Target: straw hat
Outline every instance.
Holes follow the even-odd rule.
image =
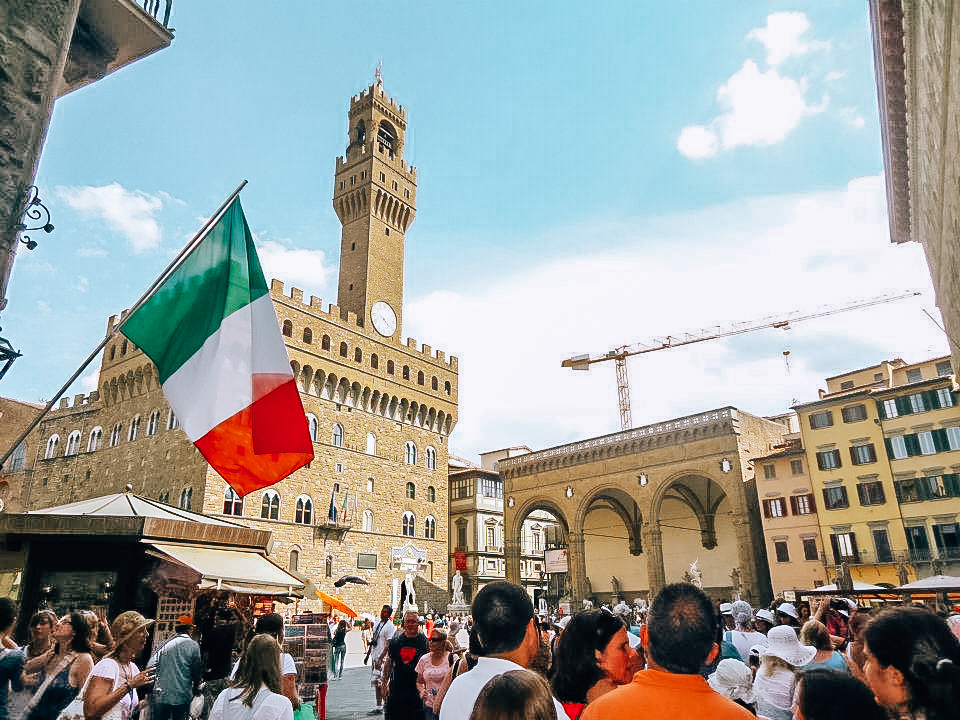
[[[765,621],[772,625],[776,625],[776,618],[772,612],[765,608],[757,611],[755,615],[756,619]]]
[[[807,665],[817,653],[817,649],[800,643],[794,630],[787,626],[778,626],[771,629],[767,635],[768,645],[762,657],[771,656],[779,658],[796,667],[801,667]]]
[[[720,661],[715,672],[710,675],[707,679],[708,684],[718,693],[733,700],[740,700],[751,705],[755,700],[753,689],[753,675],[749,667],[739,660],[727,658]]]
[[[798,612],[793,604],[788,602],[784,602],[779,605],[777,609],[777,614],[785,614],[799,621]]]
[[[148,619],[136,611],[131,611],[122,612],[113,622],[111,626],[111,633],[116,640],[116,645],[111,655],[116,653],[130,637],[140,630],[151,625],[155,622],[153,619]]]

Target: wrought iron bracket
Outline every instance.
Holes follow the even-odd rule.
[[[53,232],[55,226],[50,222],[51,218],[49,210],[44,204],[39,196],[38,190],[36,186],[31,185],[28,189],[27,198],[21,220],[16,226],[16,230],[21,233],[20,242],[26,245],[29,250],[35,249],[38,245],[38,241],[23,233],[41,230],[48,234]]]

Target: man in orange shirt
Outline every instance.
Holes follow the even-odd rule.
[[[631,683],[617,688],[587,705],[581,716],[582,720],[654,720],[661,718],[668,720],[754,720],[749,711],[714,691],[700,674],[701,668],[714,659],[720,650],[714,641],[717,635],[717,621],[711,601],[699,588],[687,583],[677,583],[665,586],[654,599],[641,635],[648,663],[647,669],[636,673]]]

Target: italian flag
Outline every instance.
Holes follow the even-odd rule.
[[[217,222],[148,300],[125,320],[121,331],[155,363],[163,392],[189,438],[215,470],[242,496],[278,482],[313,459],[313,449],[305,414],[279,328],[278,320],[240,203],[236,197]]]

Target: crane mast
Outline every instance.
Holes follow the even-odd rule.
[[[826,306],[818,311],[808,312],[797,311],[777,316],[770,316],[758,320],[738,323],[727,326],[712,326],[698,331],[652,338],[632,345],[623,345],[600,355],[578,355],[563,360],[560,366],[578,370],[589,370],[591,365],[612,360],[615,362],[621,427],[624,431],[633,427],[626,359],[632,356],[698,343],[710,340],[739,335],[765,329],[790,329],[791,323],[814,319],[897,301],[922,295],[917,290],[897,294],[874,297],[847,304]]]

